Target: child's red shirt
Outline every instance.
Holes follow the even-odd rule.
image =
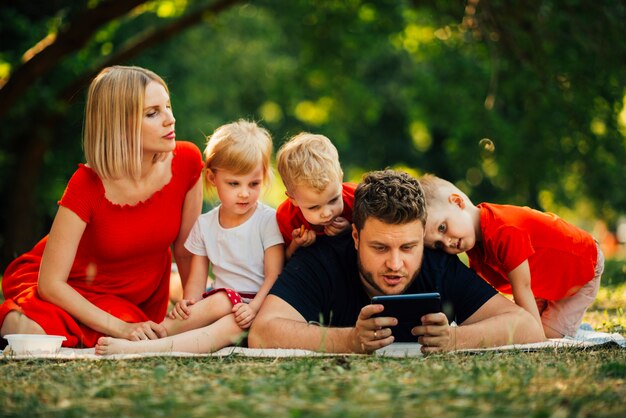
[[[316,231],[317,235],[324,235],[323,229],[312,226],[304,217],[300,208],[295,205],[288,198],[279,205],[276,213],[277,221],[282,235],[285,241],[285,247],[289,246],[292,240],[292,231],[304,225],[307,230],[312,230]],[[354,192],[357,184],[347,182],[342,184],[342,196],[344,208],[341,216],[352,222],[352,214],[354,203]]]
[[[528,258],[531,274],[531,287],[535,297],[550,300],[558,300],[574,294],[585,284],[594,277],[594,271],[597,259],[596,243],[590,234],[566,222],[554,214],[541,212],[527,207],[483,203],[478,205],[480,212],[480,224],[482,232],[482,242],[476,244],[474,248],[467,252],[471,267],[497,290],[503,293],[512,294],[512,289],[507,275]]]

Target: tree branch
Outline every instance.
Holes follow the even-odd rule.
[[[27,250],[41,233],[33,226],[36,186],[40,174],[38,170],[42,165],[42,161],[54,135],[56,124],[67,114],[68,106],[55,106],[46,110],[39,123],[30,125],[30,129],[11,138],[16,157],[16,177],[20,179],[19,188],[14,188],[11,192],[13,196],[7,199],[8,204],[1,209],[6,212],[4,230],[0,235],[8,245],[0,246],[0,269],[4,269],[6,265],[15,255]],[[94,68],[87,70],[72,83],[57,94],[57,103],[66,103],[72,101],[74,95],[81,91],[102,68],[128,60],[146,49],[174,36],[210,15],[215,15],[242,0],[222,0],[203,7],[171,23],[160,28],[146,31],[130,39],[114,54]]]
[[[242,3],[242,0],[221,0],[215,3],[201,7],[190,13],[171,23],[158,28],[145,31],[128,40],[119,50],[97,66],[84,73],[62,91],[58,98],[63,101],[70,101],[72,97],[93,79],[101,69],[113,65],[126,62],[143,51],[168,39],[178,34],[188,28],[200,22],[201,20],[217,14],[238,3]]]
[[[88,9],[79,14],[65,27],[58,33],[55,40],[47,45],[30,59],[26,61],[14,71],[10,77],[0,89],[0,118],[8,111],[24,92],[30,88],[38,78],[50,71],[62,58],[71,53],[81,49],[101,26],[128,12],[147,0],[107,0],[92,9]]]

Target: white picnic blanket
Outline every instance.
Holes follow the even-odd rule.
[[[264,357],[268,358],[291,357],[325,357],[346,354],[330,354],[298,349],[260,349],[237,347],[227,347],[213,353],[201,354],[196,354],[181,352],[126,354],[119,354],[104,356],[96,355],[93,348],[85,349],[62,348],[58,353],[52,354],[35,353],[23,355],[14,355],[7,346],[0,358],[6,360],[19,359],[45,358],[70,360],[75,359],[108,360],[131,359],[162,356],[181,357],[222,357],[234,355],[245,357]],[[585,348],[603,345],[612,345],[626,348],[626,338],[618,333],[606,333],[598,332],[581,327],[574,338],[568,337],[560,339],[551,339],[545,342],[502,346],[487,348],[460,350],[462,352],[507,351],[515,350],[528,351],[533,351],[550,348],[557,349]],[[391,357],[421,357],[420,344],[416,343],[396,343],[375,352],[375,355]]]

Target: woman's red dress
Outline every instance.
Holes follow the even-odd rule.
[[[135,205],[117,205],[107,200],[102,182],[93,170],[81,164],[70,180],[59,204],[75,212],[87,225],[78,247],[76,256],[67,282],[94,305],[127,322],[162,321],[166,313],[168,303],[170,270],[172,261],[170,247],[179,233],[185,196],[200,176],[202,165],[201,153],[193,143],[177,142],[172,161],[172,180],[146,200]],[[5,301],[0,307],[0,325],[10,310],[18,310],[40,325],[47,334],[63,335],[68,338],[63,345],[70,347],[78,346],[93,347],[102,334],[80,323],[58,306],[42,300],[37,293],[37,281],[42,256],[47,240],[47,235],[32,250],[13,261],[6,269],[2,282]]]

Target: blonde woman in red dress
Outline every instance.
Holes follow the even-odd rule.
[[[166,331],[160,324],[167,311],[172,249],[183,279],[188,275],[191,254],[182,245],[201,210],[202,190],[200,178],[202,163],[200,151],[194,144],[175,141],[175,121],[166,84],[157,74],[143,68],[115,66],[104,69],[91,83],[87,97],[84,131],[85,164],[81,164],[70,180],[62,197],[50,233],[29,252],[14,260],[6,269],[2,283],[5,301],[0,307],[0,334],[50,334],[66,336],[65,347],[91,347],[104,335],[133,340],[164,338]]]

